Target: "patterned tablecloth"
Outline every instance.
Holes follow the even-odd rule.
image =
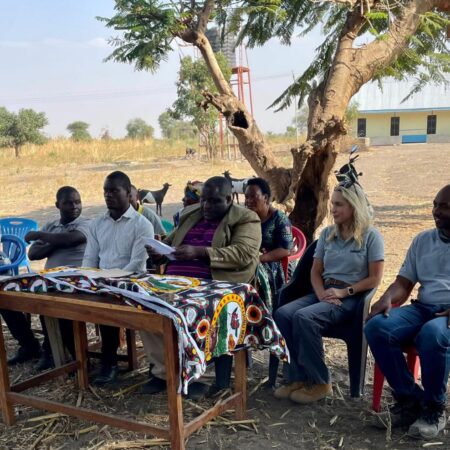
[[[268,348],[273,354],[286,361],[289,357],[286,344],[270,313],[251,285],[198,279],[178,276],[150,275],[135,277],[103,278],[100,270],[96,276],[88,276],[85,271],[66,268],[60,268],[38,273],[32,273],[0,280],[0,290],[39,293],[63,292],[68,293],[114,294],[127,304],[164,315],[172,319],[178,333],[179,351],[181,366],[180,390],[186,392],[189,381],[200,377],[205,371],[208,363],[212,358],[233,351],[236,347],[247,346],[260,349]]]

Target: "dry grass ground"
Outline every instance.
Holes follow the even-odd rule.
[[[179,207],[184,183],[189,179],[204,179],[228,169],[237,177],[251,175],[252,171],[246,162],[222,161],[210,162],[184,159],[184,143],[165,148],[157,141],[140,144],[125,142],[94,143],[75,146],[63,140],[57,144],[49,144],[44,148],[25,148],[23,157],[17,161],[8,153],[0,153],[0,175],[5,185],[0,201],[0,216],[19,215],[31,217],[42,223],[55,215],[53,203],[55,190],[64,183],[76,186],[81,192],[86,214],[92,216],[103,210],[102,185],[104,177],[110,172],[118,169],[126,171],[138,187],[157,189],[166,181],[172,184],[162,209],[167,218]],[[338,449],[421,449],[424,442],[412,441],[399,431],[387,434],[370,427],[370,406],[372,363],[369,359],[366,397],[353,401],[347,396],[348,388],[345,346],[337,341],[326,341],[326,351],[334,382],[334,397],[311,407],[299,407],[287,401],[276,401],[269,392],[259,387],[260,380],[267,374],[267,353],[256,353],[254,367],[250,374],[249,423],[233,425],[225,420],[214,421],[189,440],[188,449]],[[362,153],[357,167],[365,173],[361,180],[376,211],[376,225],[384,235],[386,246],[386,269],[381,292],[394,278],[412,238],[420,231],[433,226],[431,215],[432,199],[439,188],[450,181],[450,146],[440,145],[416,146],[417,145],[378,148]],[[10,429],[0,424],[0,449],[102,449],[149,448],[155,444],[147,437],[65,417],[50,415],[25,407],[18,407],[19,423]],[[72,379],[63,380],[39,389],[39,395],[89,407],[94,406],[102,410],[150,421],[164,421],[165,397],[143,398],[135,387],[124,393],[126,388],[145,381],[145,363],[141,371],[124,375],[120,384],[113,390],[89,391],[80,396],[76,390]],[[19,380],[33,369],[27,364],[12,371],[12,380]],[[205,406],[185,401],[186,418]],[[450,448],[450,437],[445,433],[433,443],[440,448]],[[15,342],[9,338],[6,344],[11,351],[15,348]],[[280,153],[280,157],[289,162],[289,155]],[[340,155],[338,165],[346,159],[345,155]]]

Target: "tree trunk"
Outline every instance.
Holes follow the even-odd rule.
[[[15,156],[16,158],[20,158],[20,147],[19,145],[15,145],[14,147],[15,151]]]

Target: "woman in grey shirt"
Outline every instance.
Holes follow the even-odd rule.
[[[303,404],[310,403],[321,399],[332,393],[329,371],[324,360],[322,336],[329,327],[340,323],[351,322],[362,293],[378,286],[382,279],[384,259],[384,245],[382,236],[371,224],[371,215],[365,195],[359,185],[353,184],[347,187],[340,185],[335,188],[331,201],[331,210],[335,223],[323,230],[317,243],[311,274],[311,281],[314,293],[296,300],[278,309],[275,314],[275,320],[287,343],[291,356],[289,367],[289,384],[279,387],[275,392],[276,398],[289,398],[295,402]]]

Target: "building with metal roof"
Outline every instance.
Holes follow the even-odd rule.
[[[429,84],[420,92],[405,101],[403,101],[414,85],[414,81],[406,82],[388,81],[384,83],[381,91],[377,83],[371,83],[364,85],[360,91],[356,94],[353,100],[357,102],[359,111],[357,118],[352,126],[353,133],[359,137],[364,137],[370,139],[370,145],[390,145],[415,143],[450,142],[450,86]]]

